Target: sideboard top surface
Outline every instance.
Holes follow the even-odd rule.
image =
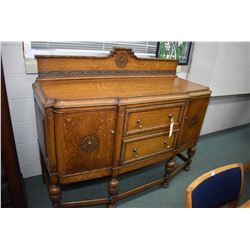
[[[116,49],[107,57],[71,57],[65,56],[61,57],[55,56],[42,56],[37,58],[39,75],[34,87],[35,94],[40,98],[44,106],[52,106],[56,108],[81,107],[85,106],[116,105],[131,104],[141,102],[151,102],[177,98],[187,98],[191,96],[210,95],[210,90],[208,88],[177,77],[176,74],[177,61],[171,60],[137,58],[131,50],[127,49]]]
[[[44,81],[40,82],[40,85],[48,99],[52,98],[68,100],[70,99],[103,98],[117,98],[132,97],[147,96],[166,95],[188,93],[192,92],[208,90],[208,88],[182,79],[177,77],[172,77],[158,78],[136,78],[102,79],[77,79],[69,81],[70,80],[62,80],[54,82],[48,81]]]

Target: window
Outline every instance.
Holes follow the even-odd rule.
[[[136,55],[136,56],[141,57],[175,59],[180,60],[180,64],[188,64],[188,60],[190,51],[191,43],[189,42],[166,42],[144,41],[122,41],[102,42],[104,41],[96,42],[87,41],[83,42],[75,42],[67,41],[69,42],[43,41],[32,41],[30,42],[24,42],[24,50],[25,58],[31,59],[35,57],[35,55],[74,55],[97,56],[104,56],[109,54],[111,50],[115,47],[131,48]]]
[[[179,65],[187,65],[188,63],[191,46],[191,42],[159,42],[158,47],[158,56],[159,58],[174,59],[179,60]]]
[[[128,42],[124,41],[102,42],[87,42],[89,41],[81,42],[53,42],[35,41],[30,42],[24,42],[25,54],[25,58],[34,58],[35,55],[83,55],[90,56],[88,55],[99,56],[103,56],[109,54],[111,50],[115,47],[131,48],[135,54],[139,57],[148,57],[155,58],[157,50],[157,42],[142,41]]]

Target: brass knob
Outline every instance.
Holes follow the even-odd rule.
[[[164,146],[168,149],[170,149],[170,146],[168,141],[164,141]]]
[[[110,130],[111,134],[115,135],[113,134],[115,134],[115,130],[111,130],[111,132]]]
[[[136,159],[138,156],[138,152],[137,148],[133,148],[133,151],[135,154]]]
[[[174,118],[174,116],[171,112],[169,115],[170,122],[173,122]]]
[[[136,123],[137,123],[138,127],[141,129],[142,128],[142,124],[143,124],[142,120],[138,119]]]

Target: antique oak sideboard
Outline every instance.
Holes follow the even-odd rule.
[[[208,104],[211,92],[208,88],[176,77],[177,61],[171,60],[137,58],[130,49],[116,49],[106,57],[37,56],[39,76],[33,85],[39,146],[43,177],[47,184],[49,195],[54,207],[76,207],[105,204],[110,207],[115,207],[117,201],[156,185],[167,187],[169,180],[181,169],[189,170],[192,157],[195,153],[195,148]],[[61,202],[61,185],[68,184],[105,177],[110,177],[107,189],[107,197],[79,201]],[[166,161],[164,176],[141,186],[119,193],[119,176],[123,174],[149,165],[164,160]],[[184,163],[178,165],[173,161],[173,157],[179,157]],[[187,150],[187,154],[183,153]]]

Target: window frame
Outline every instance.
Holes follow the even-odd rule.
[[[185,60],[186,61],[179,61],[178,65],[188,66],[187,65],[189,64],[189,60],[192,46],[193,43],[192,42],[188,42],[188,49],[187,56]],[[160,42],[157,42],[156,57],[156,58],[160,58]]]
[[[31,46],[31,42],[27,41],[25,41],[23,42],[24,52],[24,58],[29,59],[35,59],[35,56],[38,55],[52,55],[79,56],[94,56],[99,57],[108,56],[110,53],[110,51],[96,50],[76,50],[70,49],[46,50],[42,50],[32,49]],[[155,54],[141,53],[135,53],[136,56],[140,58],[157,58],[157,49]],[[39,50],[39,54],[38,52]]]

